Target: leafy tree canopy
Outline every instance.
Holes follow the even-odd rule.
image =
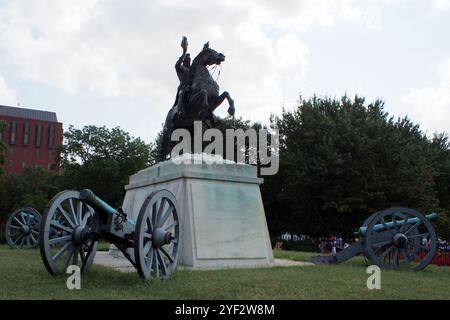
[[[383,110],[384,103],[379,100],[369,104],[365,104],[365,99],[357,96],[352,100],[345,96],[339,99],[313,97],[307,100],[301,99],[297,108],[292,111],[283,111],[281,116],[272,118],[272,126],[280,130],[280,171],[278,175],[267,179],[265,203],[272,219],[276,234],[287,231],[319,236],[341,233],[350,237],[355,228],[371,213],[395,205],[411,207],[426,212],[440,210],[447,216],[449,211],[448,200],[448,175],[448,144],[446,138],[440,136],[431,141],[408,118],[394,119]]]
[[[152,161],[150,151],[152,147],[139,138],[134,138],[118,127],[111,129],[104,127],[88,126],[78,129],[70,126],[68,131],[64,133],[64,143],[60,148],[61,166],[64,171],[65,188],[79,189],[89,188],[112,205],[121,206],[125,192],[124,187],[128,182],[129,176],[150,165]]]
[[[7,214],[20,207],[33,207],[42,213],[44,210],[48,202],[54,195],[60,191],[63,185],[63,177],[58,174],[51,171],[48,171],[40,167],[33,169],[27,166],[20,175],[14,174],[3,177],[0,192],[0,220],[4,219]]]

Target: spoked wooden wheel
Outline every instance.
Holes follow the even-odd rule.
[[[41,215],[36,209],[29,207],[25,208],[21,208],[11,213],[8,217],[6,224],[5,235],[8,245],[12,248],[34,248],[38,246],[39,242],[39,227],[41,219]]]
[[[435,231],[430,221],[422,214],[414,210],[406,208],[390,208],[379,212],[368,222],[367,231],[365,238],[365,247],[369,258],[380,267],[390,269],[401,269],[415,271],[423,270],[432,260],[436,251],[437,245],[437,240]],[[383,228],[377,227],[377,225],[386,226]]]
[[[141,208],[137,222],[135,236],[135,249],[136,266],[141,277],[148,279],[152,277],[161,278],[167,278],[174,272],[177,266],[182,246],[181,242],[182,236],[182,229],[180,225],[180,210],[175,196],[170,192],[165,190],[152,193],[145,201]]]
[[[93,209],[79,200],[79,191],[64,191],[59,193],[50,201],[42,219],[40,230],[40,251],[43,262],[46,268],[50,274],[62,273],[66,271],[69,265],[78,265],[83,272],[91,265],[94,259],[98,242],[86,239],[85,234],[90,231],[92,224]]]

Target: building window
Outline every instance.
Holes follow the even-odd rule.
[[[42,138],[42,125],[37,125],[36,128],[36,134],[35,145],[36,147],[40,147],[41,146]]]
[[[29,142],[30,123],[29,122],[25,122],[24,124],[23,131],[23,146],[28,146]]]
[[[14,164],[13,160],[9,160],[8,163],[9,167],[11,167],[11,169],[14,165]]]
[[[53,148],[54,144],[54,140],[55,128],[53,126],[49,126],[51,127],[48,127],[48,148],[51,149]]]
[[[10,133],[10,144],[13,145],[16,143],[17,124],[17,122],[13,122],[15,121],[11,122]]]

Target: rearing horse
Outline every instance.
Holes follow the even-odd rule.
[[[209,72],[207,66],[214,65],[220,65],[225,59],[225,55],[209,48],[209,42],[204,45],[202,51],[195,57],[190,68],[190,77],[191,81],[190,90],[185,108],[185,113],[181,119],[177,116],[178,112],[178,105],[175,104],[169,111],[163,129],[163,146],[164,158],[170,153],[172,148],[171,137],[173,131],[178,128],[183,128],[189,130],[192,136],[194,121],[202,121],[209,127],[214,126],[215,122],[213,112],[226,98],[229,105],[228,111],[229,115],[233,116],[235,112],[234,102],[229,93],[226,91],[219,95],[219,86]]]

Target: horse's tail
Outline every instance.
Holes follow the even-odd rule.
[[[168,130],[165,125],[163,128],[161,146],[161,159],[159,159],[159,161],[163,161],[168,157],[166,156],[170,153],[169,148],[169,134]]]
[[[173,103],[172,107],[176,106],[178,103],[178,98],[180,90],[180,85],[177,89],[177,91],[174,103]]]
[[[163,127],[161,146],[162,148],[162,161],[165,160],[170,153],[171,151],[171,136],[173,131],[174,125],[175,116],[177,112],[177,105],[174,105],[169,111],[167,115],[165,123]]]

